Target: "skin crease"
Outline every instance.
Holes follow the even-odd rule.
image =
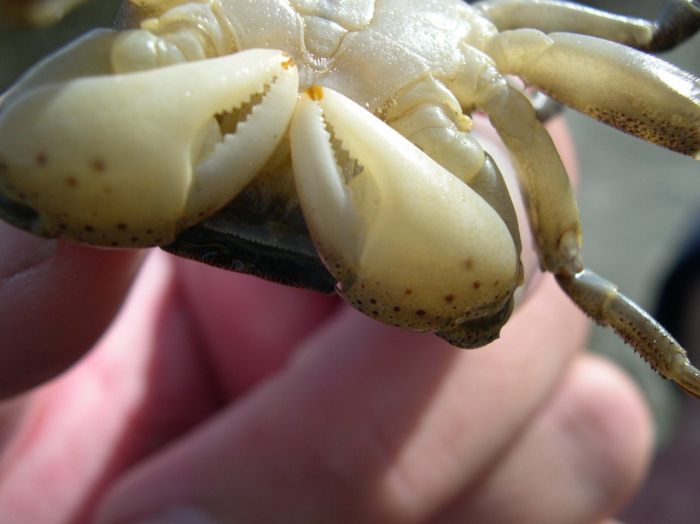
[[[14,251],[0,251],[0,390],[7,399],[0,407],[0,522],[124,524],[138,518],[204,515],[215,522],[512,523],[606,523],[635,489],[647,468],[653,440],[649,413],[633,384],[610,364],[584,353],[588,322],[548,275],[540,278],[495,343],[475,351],[458,350],[432,335],[411,333],[374,322],[346,306],[339,299],[284,287],[152,252],[129,291],[129,285],[143,254],[131,251],[100,251],[59,242],[55,252],[44,247],[43,256],[7,262]],[[573,149],[561,119],[548,124],[567,165],[574,171]],[[80,361],[54,380],[39,385],[83,356]],[[0,226],[0,246],[14,231]],[[110,325],[127,292],[128,297]]]

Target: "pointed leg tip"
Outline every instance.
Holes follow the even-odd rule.
[[[692,365],[684,354],[683,358],[676,360],[677,364],[674,366],[673,375],[669,377],[684,391],[694,397],[700,399],[700,371]]]

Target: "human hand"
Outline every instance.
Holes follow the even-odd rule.
[[[170,517],[186,523],[203,516],[214,522],[353,522],[596,523],[612,515],[639,480],[648,462],[651,444],[650,422],[644,404],[630,382],[610,365],[583,352],[587,321],[550,278],[544,276],[492,345],[472,352],[453,348],[436,337],[406,332],[367,319],[335,299],[209,268],[154,252],[145,264],[115,322],[84,359],[58,379],[1,405],[0,522],[37,523],[95,522],[113,524]],[[6,245],[0,261],[0,358],[0,390],[5,396],[25,390],[62,371],[89,349],[117,310],[143,255],[136,252],[94,250],[64,243],[41,244],[31,260],[19,265],[7,238],[19,234],[23,242],[41,242],[0,224],[0,245]]]

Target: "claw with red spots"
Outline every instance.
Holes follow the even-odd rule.
[[[322,259],[338,282],[338,292],[354,307],[378,320],[419,331],[433,331],[462,346],[484,345],[483,337],[494,338],[510,313],[513,292],[519,280],[519,257],[508,229],[499,215],[467,185],[439,165],[403,137],[349,99],[329,89],[314,88],[302,94],[290,126],[291,148],[298,194],[311,236]],[[465,326],[475,326],[480,334],[464,334]]]

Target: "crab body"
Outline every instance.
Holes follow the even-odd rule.
[[[0,217],[36,233],[106,247],[145,247],[157,244],[174,253],[291,284],[340,293],[353,306],[376,319],[417,331],[431,331],[462,347],[477,347],[494,340],[513,309],[515,289],[523,282],[520,231],[509,191],[497,166],[470,133],[472,110],[484,111],[512,154],[542,268],[555,274],[563,289],[596,321],[612,326],[663,374],[697,396],[700,392],[700,373],[690,365],[682,348],[652,319],[606,281],[583,268],[580,255],[581,235],[577,208],[566,171],[530,100],[504,76],[513,74],[562,102],[623,130],[682,153],[697,156],[700,146],[700,81],[644,52],[675,45],[700,27],[700,9],[694,1],[673,0],[656,22],[619,17],[557,0],[491,0],[471,6],[457,0],[209,0],[204,2],[133,0],[125,5],[118,26],[125,31],[94,31],[34,68],[6,95],[0,107]],[[615,96],[592,80],[602,74]]]
[[[236,48],[240,50],[259,48],[282,49],[293,57],[299,71],[301,92],[314,85],[331,88],[372,112],[378,111],[404,87],[428,75],[444,80],[454,79],[462,66],[459,54],[460,42],[484,44],[484,31],[495,32],[495,28],[468,5],[458,0],[443,1],[376,2],[372,0],[329,2],[268,0],[260,2],[220,2],[218,8],[229,23]],[[274,16],[275,23],[268,22]]]

